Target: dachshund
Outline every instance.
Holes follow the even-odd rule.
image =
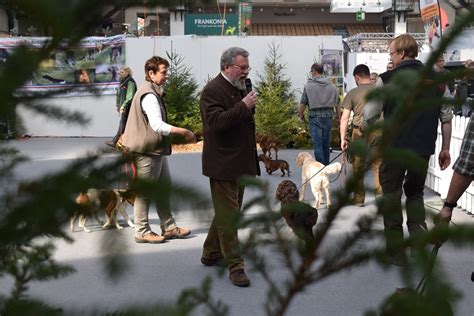
[[[276,197],[281,203],[281,213],[289,227],[291,228],[297,237],[304,241],[309,241],[314,239],[313,226],[317,223],[318,215],[318,210],[307,204],[299,201],[299,193],[295,183],[289,180],[283,180],[278,186],[276,192]]]
[[[258,156],[258,160],[263,162],[265,166],[267,173],[271,175],[272,173],[273,172],[279,169],[280,169],[282,173],[281,177],[285,177],[285,169],[287,172],[288,177],[290,177],[290,173],[289,166],[288,162],[284,160],[272,160],[268,158],[265,154],[261,154]]]

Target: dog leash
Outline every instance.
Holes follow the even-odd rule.
[[[302,184],[298,189],[299,190],[307,183],[313,178],[326,168],[326,167],[332,163],[343,154],[345,153],[345,150],[344,150],[335,157],[326,165],[313,175],[303,183]],[[331,183],[337,180],[342,172],[342,167],[341,170],[336,178],[332,181],[330,181]]]
[[[436,260],[439,249],[441,246],[441,244],[435,246],[434,245],[429,259],[429,263],[427,268],[416,289],[416,293],[420,295],[423,295],[427,286],[428,278],[431,274],[433,270],[434,264]]]

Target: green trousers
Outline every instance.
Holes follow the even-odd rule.
[[[244,263],[240,251],[240,247],[238,237],[238,226],[244,191],[244,187],[240,186],[236,181],[225,181],[210,179],[210,186],[215,215],[213,219],[206,239],[204,243],[202,257],[209,259],[219,259],[223,257],[227,263],[230,272],[244,268]]]

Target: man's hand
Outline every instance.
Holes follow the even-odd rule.
[[[453,209],[448,207],[443,207],[436,215],[436,220],[437,218],[436,224],[439,222],[448,222],[451,220],[452,216]]]
[[[441,153],[440,151],[438,159],[439,165],[441,170],[444,170],[450,165],[451,161],[449,150],[448,150],[444,149],[446,150],[441,150]]]
[[[252,109],[255,108],[258,97],[257,93],[254,91],[252,91],[248,93],[242,100],[245,104],[248,109]]]
[[[304,122],[305,119],[304,114],[298,113],[298,117],[301,122]]]
[[[448,226],[452,216],[452,213],[453,209],[449,207],[443,207],[433,218],[435,226],[439,228],[439,227],[443,227],[443,228]],[[445,242],[449,239],[448,238],[447,235],[443,234],[439,234],[432,237],[429,243],[440,246]]]
[[[184,129],[185,131],[184,136],[187,143],[196,143],[197,141],[196,136],[192,131],[185,129]]]
[[[344,152],[347,148],[348,146],[348,143],[346,139],[344,138],[342,139],[341,140],[341,148]]]

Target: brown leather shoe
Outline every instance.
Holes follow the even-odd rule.
[[[216,259],[211,259],[203,257],[201,257],[201,263],[206,266],[225,266],[225,262],[224,257],[220,257]]]
[[[151,232],[139,237],[135,236],[135,242],[138,243],[149,243],[153,244],[162,243],[165,241],[165,237],[163,236],[161,236],[153,232]]]
[[[229,274],[229,278],[234,285],[236,286],[243,287],[247,287],[250,285],[250,281],[246,275],[244,270],[243,269],[239,269],[234,271]]]
[[[178,227],[174,227],[176,228],[167,231],[163,233],[163,236],[168,239],[178,238],[183,238],[187,236],[191,233],[191,230],[184,228]]]

